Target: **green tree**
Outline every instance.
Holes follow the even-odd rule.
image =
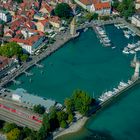
[[[61,3],[57,4],[54,10],[55,15],[56,15],[61,18],[67,19],[71,17],[72,15],[72,10],[70,6],[66,3]]]
[[[45,109],[43,105],[42,107],[39,103],[39,105],[34,105],[33,110],[35,113],[43,114],[45,111]]]
[[[26,54],[24,54],[20,56],[21,61],[25,61],[25,63],[28,59],[30,57]]]
[[[3,131],[6,133],[10,132],[10,131],[18,126],[15,125],[17,124],[11,123],[6,122],[3,127]]]
[[[62,111],[58,111],[57,113],[57,117],[59,121],[59,123],[64,120],[65,122],[67,120],[68,116],[66,112]]]
[[[74,117],[72,113],[68,115],[68,123],[71,123],[74,119]]]
[[[7,133],[7,140],[19,140],[20,136],[20,130],[17,128],[12,129],[10,132]]]
[[[57,112],[56,107],[51,107],[49,115],[49,116],[50,130],[53,131],[57,128],[59,127],[59,122],[57,118]]]
[[[62,128],[66,128],[67,126],[67,122],[64,120],[62,120],[60,124],[61,129]]]
[[[48,114],[44,114],[43,117],[43,121],[42,125],[46,132],[46,133],[49,132],[50,128],[50,125],[49,118]]]
[[[32,131],[32,130],[27,127],[24,127],[22,131],[22,132],[25,138],[26,137],[27,137],[31,135]]]
[[[21,48],[19,44],[18,46],[18,44],[14,42],[9,42],[11,43],[8,43],[0,47],[0,55],[8,57],[11,57],[15,55],[19,57],[23,52],[22,53],[22,48]]]
[[[98,13],[94,13],[93,15],[93,19],[96,20],[97,20],[99,16]]]
[[[124,0],[118,4],[117,9],[120,13],[122,17],[123,15],[126,19],[134,14],[135,10],[135,5],[133,0]]]
[[[22,0],[13,0],[18,3],[22,3],[24,1]]]
[[[72,96],[72,97],[74,104],[75,110],[80,112],[82,115],[86,115],[88,112],[90,108],[90,106],[92,102],[92,98],[84,91],[80,90],[76,90],[76,92],[75,90]]]
[[[67,112],[69,112],[73,111],[73,103],[72,99],[68,98],[66,98],[64,102],[64,104],[66,107]]]
[[[46,129],[43,125],[37,133],[37,140],[44,140],[45,139],[47,135]]]

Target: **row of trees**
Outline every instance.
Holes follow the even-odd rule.
[[[59,110],[59,111],[54,107],[52,108],[51,109],[51,110],[49,114],[46,114],[46,112],[43,116],[43,121],[42,126],[39,131],[38,134],[39,134],[38,137],[39,140],[45,139],[46,137],[50,135],[50,133],[54,131],[55,130],[60,127],[63,128],[67,128],[68,124],[70,124],[74,119],[74,114],[72,113],[73,112],[69,113],[65,111]]]
[[[36,132],[26,127],[22,128],[17,126],[17,125],[13,123],[3,122],[5,121],[0,121],[0,128],[2,132],[6,134],[7,138],[7,140],[37,140],[36,137],[37,133],[36,135]]]
[[[67,112],[70,112],[77,111],[83,115],[87,115],[90,110],[93,103],[94,102],[96,101],[90,97],[87,92],[81,90],[77,90],[75,91],[74,91],[73,95],[69,98],[65,99],[65,102],[64,103],[66,107]]]
[[[122,2],[117,1],[119,0],[114,0],[113,3],[113,7],[119,11],[122,17],[123,15],[126,19],[131,16],[135,13],[135,7],[134,0],[122,0]]]
[[[67,128],[69,124],[73,122],[74,120],[75,111],[77,111],[83,115],[87,115],[91,108],[92,104],[95,100],[90,97],[87,92],[80,90],[79,90],[74,91],[74,92],[70,98],[65,99],[64,103],[65,107],[64,109],[60,110],[56,109],[56,107],[52,107],[50,110],[50,113],[43,113],[45,112],[45,108],[40,105],[34,106],[34,108],[33,110],[38,113],[43,114],[43,120],[42,125],[39,131],[37,132],[33,131],[26,127],[24,128],[18,127],[16,124],[12,123],[4,123],[2,120],[0,123],[0,128],[7,136],[7,140],[43,140],[50,136],[51,132],[52,132],[58,128],[60,127],[63,128]]]
[[[22,49],[21,46],[14,42],[9,42],[11,43],[4,44],[4,45],[0,47],[0,55],[10,58],[14,56],[16,56],[22,61],[28,61],[26,60],[30,57],[26,54],[24,54]]]
[[[92,104],[95,100],[90,97],[87,92],[80,90],[76,90],[70,98],[65,99],[64,103],[65,107],[66,108],[62,110],[58,110],[54,107],[52,107],[49,114],[46,114],[46,112],[43,116],[43,121],[42,126],[38,133],[38,139],[45,139],[49,134],[55,130],[60,127],[63,128],[67,128],[70,123],[74,121],[75,110],[76,111],[77,111],[83,115],[87,115],[91,108]]]

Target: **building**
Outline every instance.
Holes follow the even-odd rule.
[[[57,16],[53,16],[49,18],[49,21],[51,25],[55,28],[60,28],[61,26],[61,21],[59,17]]]
[[[46,20],[39,20],[39,21],[35,23],[38,31],[40,31],[44,32],[48,29],[50,24],[48,20],[44,19]]]
[[[140,0],[136,0],[135,3],[135,7],[136,9],[140,9]]]
[[[138,14],[136,14],[132,16],[131,23],[135,25],[136,27],[140,27],[140,15]]]
[[[15,91],[12,91],[12,100],[22,103],[27,107],[31,108],[36,105],[37,105],[41,104],[40,105],[45,107],[47,113],[48,111],[49,113],[50,108],[56,105],[56,102],[53,100],[47,99],[37,96],[30,94],[27,93],[26,90],[25,90],[21,88],[18,88],[20,89],[16,89]]]
[[[42,5],[40,9],[40,12],[44,14],[48,14],[46,15],[50,16],[53,9],[52,7],[45,2],[43,0]]]
[[[46,39],[45,36],[35,35],[32,36],[27,38],[28,39],[24,39],[14,38],[10,39],[10,42],[15,42],[19,44],[22,48],[24,52],[31,54],[33,54],[36,49],[42,45],[42,44],[45,40]]]
[[[105,0],[106,1],[102,1],[96,2],[96,0],[94,0],[92,6],[91,7],[91,11],[94,12],[98,13],[100,15],[110,15],[111,11],[111,6],[110,2]]]
[[[75,17],[74,17],[70,25],[70,33],[72,36],[76,35],[76,22]]]
[[[84,9],[90,12],[94,12],[99,14],[100,15],[109,15],[111,11],[111,0],[76,0],[74,1]]]
[[[84,9],[90,12],[91,12],[92,1],[88,0],[74,0],[76,3]]]
[[[10,22],[12,20],[12,16],[11,15],[8,11],[0,10],[0,19],[4,21],[5,22]]]

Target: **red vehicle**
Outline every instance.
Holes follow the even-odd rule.
[[[37,117],[33,115],[32,117],[31,115],[31,119],[36,121],[40,123],[42,123],[42,120],[41,120]]]
[[[7,110],[13,113],[15,113],[19,115],[24,116],[26,115],[27,116],[26,114],[21,112],[17,110],[6,106],[2,104],[0,104],[0,108]],[[32,115],[34,116],[30,116],[29,118],[39,123],[42,123],[42,120],[39,119],[39,117]]]

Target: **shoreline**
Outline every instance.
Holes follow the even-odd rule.
[[[57,135],[52,138],[55,140],[59,139],[58,138],[68,134],[70,134],[80,131],[86,123],[89,118],[87,117],[83,117],[81,118],[77,121],[73,123],[66,129],[65,129],[57,134],[55,134]]]

